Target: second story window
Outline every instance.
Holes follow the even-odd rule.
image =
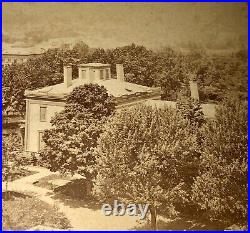
[[[106,69],[106,78],[108,81],[109,77],[109,69]]]
[[[103,80],[104,78],[104,70],[100,70],[100,79]]]
[[[46,121],[46,117],[47,107],[45,106],[40,106],[40,120],[41,122],[45,122]]]

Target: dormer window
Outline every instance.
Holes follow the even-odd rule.
[[[96,63],[89,63],[85,64],[82,64],[78,65],[79,73],[79,78],[84,80],[85,79],[86,81],[91,83],[100,80],[105,80],[110,79],[110,70],[111,66],[110,64]],[[82,74],[82,70],[86,70],[86,74]]]

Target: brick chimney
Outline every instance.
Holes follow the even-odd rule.
[[[116,70],[117,76],[117,80],[124,82],[125,80],[124,76],[124,72],[123,65],[121,64],[116,64]]]
[[[66,87],[68,87],[72,85],[72,66],[70,65],[65,65],[64,68],[64,83]]]
[[[189,83],[190,84],[191,98],[192,98],[199,101],[199,98],[198,85],[196,80],[190,80]]]

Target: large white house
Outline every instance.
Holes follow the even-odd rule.
[[[106,88],[109,94],[113,95],[116,99],[117,103],[117,108],[121,108],[150,100],[160,99],[160,88],[153,88],[126,82],[124,79],[123,65],[117,63],[116,67],[117,77],[111,79],[110,64],[92,63],[87,64],[82,64],[78,66],[79,76],[77,79],[72,79],[72,67],[69,65],[64,67],[64,82],[56,85],[50,86],[35,90],[25,92],[26,100],[25,138],[24,140],[25,144],[25,151],[30,152],[38,152],[43,146],[42,136],[45,129],[51,128],[51,119],[56,113],[61,111],[64,109],[66,97],[70,94],[75,87],[88,83],[96,83]]]

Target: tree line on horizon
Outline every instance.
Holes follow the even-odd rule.
[[[157,51],[150,50],[143,46],[133,44],[113,49],[91,48],[83,42],[77,42],[72,49],[59,48],[57,49],[50,49],[37,58],[31,59],[22,64],[15,64],[4,66],[2,72],[2,95],[3,111],[10,107],[23,115],[25,110],[24,93],[25,89],[33,90],[47,86],[57,84],[63,81],[63,65],[70,62],[73,66],[73,79],[78,76],[77,64],[83,63],[96,62],[111,64],[111,75],[115,77],[115,64],[121,63],[124,67],[125,77],[125,81],[147,86],[157,86],[162,88],[162,99],[176,101],[179,93],[183,88],[187,88],[190,77],[195,77],[198,83],[201,102],[216,102],[220,101],[227,95],[236,95],[245,100],[248,98],[247,90],[248,73],[247,68],[247,51],[243,50],[227,55],[208,55],[204,49],[193,48],[187,53],[176,52],[169,47],[162,48]]]

